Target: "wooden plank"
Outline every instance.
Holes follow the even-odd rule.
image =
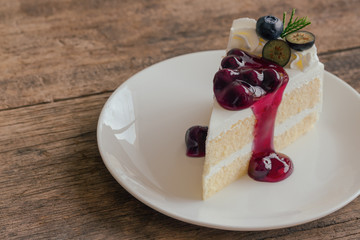
[[[57,142],[67,138],[75,138],[83,134],[95,132],[97,122],[101,108],[110,94],[108,93],[93,96],[89,98],[90,101],[85,105],[89,110],[84,112],[84,106],[80,106],[84,100],[78,99],[57,102],[49,104],[41,104],[36,106],[32,106],[24,108],[0,111],[0,133],[0,152],[12,151],[20,148],[25,149],[38,145],[45,144],[51,142]],[[52,118],[56,119],[56,121],[49,120]]]
[[[325,65],[325,70],[326,70],[336,75],[346,82],[350,85],[360,93],[360,83],[359,79],[360,73],[360,48],[356,48],[358,49],[354,49],[347,51],[343,51],[331,53],[324,54],[320,55],[320,59]]]
[[[109,94],[108,93],[9,110],[0,111],[0,154],[1,158],[0,171],[0,239],[70,239],[74,238],[91,239],[105,238],[138,239],[214,239],[222,238],[261,239],[332,239],[336,238],[355,239],[360,237],[360,198],[356,199],[344,208],[322,219],[299,226],[277,230],[257,232],[238,232],[210,229],[181,222],[162,215],[141,203],[124,190],[112,177],[103,164],[97,148],[96,137],[96,127],[98,115]]]
[[[359,7],[359,2],[355,0],[344,1],[338,0],[329,1],[323,0],[319,1],[305,0],[292,5],[279,0],[254,2],[250,0],[242,1],[190,1],[185,4],[180,0],[168,2],[128,1],[109,0],[105,1],[46,0],[26,1],[7,1],[0,6],[0,73],[0,110],[93,94],[111,91],[133,74],[149,65],[177,55],[211,49],[222,49],[226,46],[229,28],[233,19],[240,17],[251,17],[256,18],[269,12],[280,17],[284,10],[290,11],[294,6],[299,16],[307,15],[314,23],[308,28],[317,35],[317,45],[320,53],[360,47],[360,25],[356,11]]]

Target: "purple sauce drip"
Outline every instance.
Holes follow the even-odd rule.
[[[287,82],[284,82],[276,92],[270,93],[265,96],[258,101],[251,107],[256,119],[256,123],[254,131],[253,153],[249,163],[248,174],[250,177],[258,181],[269,182],[278,182],[290,176],[293,170],[293,165],[291,159],[284,154],[275,152],[273,142],[274,128],[277,110],[282,98],[283,92],[286,86]]]
[[[285,70],[280,66],[262,58],[251,55],[239,49],[233,49],[228,52],[226,57],[221,61],[221,69],[214,75],[214,94],[219,104],[226,109],[231,110],[239,110],[251,107],[256,119],[252,156],[250,160],[248,171],[249,176],[258,181],[271,182],[275,182],[280,181],[290,176],[293,170],[293,165],[291,159],[287,156],[281,153],[276,153],[273,144],[273,137],[276,115],[279,104],[280,105],[283,93],[288,82],[288,76]],[[205,155],[205,144],[207,133],[207,127],[195,126],[187,130],[185,139],[187,147],[187,155],[193,157],[201,157]]]

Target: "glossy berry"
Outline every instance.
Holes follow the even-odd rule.
[[[249,89],[249,85],[237,80],[228,85],[223,91],[223,92],[217,95],[217,101],[218,101],[220,105],[229,110],[239,110],[244,109],[250,107],[253,103],[254,99],[252,91]]]
[[[221,62],[221,67],[223,68],[236,69],[242,66],[244,66],[244,61],[241,57],[234,55],[230,55],[225,57],[224,57]]]
[[[234,48],[232,49],[227,52],[227,56],[234,55],[242,57],[245,56],[249,56],[249,54],[242,50],[237,48]]]
[[[244,70],[240,70],[240,73],[238,78],[252,85],[253,86],[258,86],[261,84],[263,77],[263,73],[257,70],[251,69],[242,69]]]
[[[205,145],[208,129],[208,127],[204,126],[193,126],[186,131],[185,138],[186,147],[187,147],[186,155],[190,157],[201,157],[205,156]]]
[[[259,36],[267,40],[278,39],[283,31],[283,23],[281,20],[274,16],[264,16],[260,18],[259,18],[256,24],[256,31]]]
[[[272,69],[267,69],[263,71],[263,80],[260,86],[267,92],[272,92],[278,89],[281,84],[281,80],[279,74],[276,70]]]
[[[214,93],[216,93],[223,90],[226,86],[235,80],[239,76],[239,72],[238,71],[234,71],[230,69],[222,69],[217,72],[214,77],[213,82],[214,89]]]
[[[277,182],[283,180],[289,176],[290,176],[293,170],[293,166],[292,162],[289,157],[281,153],[272,152],[264,154],[260,153],[261,154],[253,154],[252,158],[251,158],[249,166],[248,171],[249,176],[258,181],[271,182]]]

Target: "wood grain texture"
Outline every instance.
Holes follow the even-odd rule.
[[[298,226],[276,230],[255,232],[241,232],[217,230],[188,224],[168,217],[146,206],[134,198],[115,181],[105,167],[98,152],[96,138],[96,123],[102,107],[114,89],[136,72],[159,61],[182,54],[213,49],[222,49],[226,46],[229,29],[233,19],[246,16],[255,18],[269,13],[279,16],[295,7],[299,16],[307,15],[314,22],[308,29],[316,34],[319,56],[326,69],[335,74],[360,92],[360,22],[356,9],[360,9],[360,2],[356,0],[307,0],[288,2],[278,0],[244,1],[221,1],[209,0],[190,1],[140,0],[134,1],[98,0],[3,0],[0,4],[0,191],[0,239],[322,239],[360,239],[360,197],[336,212],[318,220]]]
[[[319,57],[321,61],[325,64],[325,70],[326,70],[336,75],[346,82],[350,85],[360,93],[360,48],[354,49],[332,53],[321,54]]]
[[[45,0],[27,1],[8,1],[0,7],[0,56],[1,66],[0,109],[4,109],[46,102],[113,90],[131,75],[149,65],[180,54],[211,49],[222,49],[226,46],[229,29],[234,18],[247,16],[248,17],[258,18],[260,14],[271,13],[281,17],[284,9],[288,11],[295,7],[299,16],[307,15],[313,22],[308,28],[316,34],[318,48],[320,53],[358,47],[360,43],[360,25],[357,14],[358,1],[354,0],[343,1],[335,0],[330,2],[306,0],[291,4],[273,0],[263,2],[267,4],[258,4],[251,0],[241,1],[164,1],[126,1],[106,0],[102,1],[88,0]]]

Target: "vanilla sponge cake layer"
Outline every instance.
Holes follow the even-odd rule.
[[[203,198],[206,199],[241,176],[247,173],[248,164],[251,157],[253,137],[253,132],[255,124],[255,118],[251,109],[247,109],[240,111],[230,111],[223,109],[214,99],[214,107],[209,126],[209,130],[206,145],[206,154],[203,175]],[[305,73],[298,71],[287,70],[290,78],[289,82],[284,92],[283,98],[278,110],[275,126],[274,141],[275,150],[280,150],[285,147],[310,130],[319,117],[322,103],[322,91],[323,65],[319,62]]]

